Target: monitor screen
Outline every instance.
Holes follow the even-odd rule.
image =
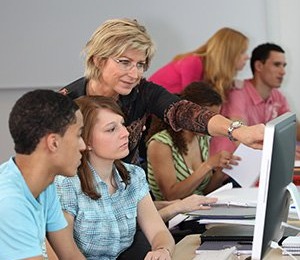
[[[263,148],[260,174],[256,215],[253,240],[252,255],[251,259],[262,259],[270,247],[272,241],[278,242],[283,237],[284,227],[280,224],[287,221],[290,203],[290,195],[286,188],[292,181],[295,156],[296,136],[296,117],[294,113],[288,112],[273,120],[267,123],[265,130]]]

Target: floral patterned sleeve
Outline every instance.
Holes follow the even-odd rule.
[[[212,117],[216,115],[216,113],[212,112],[206,108],[193,103],[186,100],[181,100],[170,105],[168,109],[165,112],[164,117],[164,121],[168,123],[175,131],[179,131],[183,129],[199,133],[205,134],[209,134],[207,128],[208,122]]]

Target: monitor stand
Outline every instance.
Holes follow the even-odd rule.
[[[298,189],[294,183],[292,182],[287,186],[287,190],[288,190],[290,194],[292,199],[295,206],[299,221],[300,219],[300,195]]]

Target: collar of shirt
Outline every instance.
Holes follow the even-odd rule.
[[[125,184],[124,184],[122,179],[118,172],[118,171],[115,165],[113,165],[113,178],[114,178],[117,185],[117,190],[121,190],[120,191],[125,189]],[[88,165],[93,175],[95,182],[98,187],[104,186],[107,187],[107,184],[102,180],[100,176],[94,168],[90,162],[88,162]]]
[[[269,96],[268,99],[264,100],[259,94],[255,87],[253,85],[249,80],[246,80],[245,83],[244,87],[252,101],[254,105],[258,105],[262,103],[268,104],[272,104],[273,102],[272,95]]]

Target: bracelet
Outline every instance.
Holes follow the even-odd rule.
[[[239,128],[245,124],[241,121],[233,121],[228,128],[227,132],[229,140],[232,141],[238,141],[237,139],[233,137],[233,132],[234,130]]]
[[[155,251],[158,250],[162,249],[166,250],[169,254],[170,258],[171,257],[171,253],[169,249],[166,247],[159,247],[155,249]]]

